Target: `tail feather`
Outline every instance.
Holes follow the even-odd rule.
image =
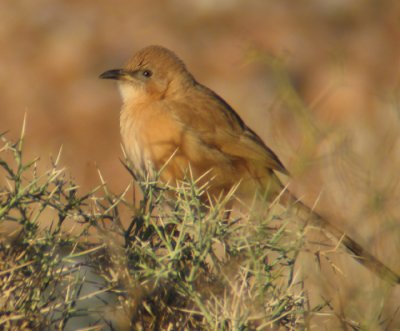
[[[341,230],[328,221],[310,208],[297,199],[287,190],[285,190],[282,195],[281,202],[287,206],[295,206],[297,211],[302,218],[309,220],[309,224],[314,225],[326,231],[326,232],[334,237],[347,249],[355,260],[391,284],[400,284],[400,276],[395,272],[374,256],[371,253]]]

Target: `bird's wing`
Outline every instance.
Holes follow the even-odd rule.
[[[261,164],[268,169],[275,170],[288,175],[289,173],[274,152],[269,148],[265,144],[257,134],[247,127],[240,117],[222,98],[206,87],[199,85],[196,90],[186,96],[184,101],[176,102],[170,109],[186,129],[205,144],[232,158],[240,158]]]

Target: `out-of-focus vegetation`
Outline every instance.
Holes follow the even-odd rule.
[[[177,289],[173,286],[162,293],[152,280],[144,288],[142,305],[126,306],[143,278],[132,265],[149,262],[133,260],[121,228],[128,229],[133,215],[149,215],[149,204],[139,207],[137,190],[128,190],[117,205],[118,197],[104,191],[104,186],[91,195],[85,195],[98,185],[98,167],[110,191],[123,193],[131,178],[119,161],[121,155],[118,123],[120,100],[115,87],[96,78],[100,72],[122,65],[133,52],[148,44],[161,44],[176,51],[197,78],[223,96],[280,157],[294,176],[293,191],[354,237],[398,272],[400,201],[399,175],[400,153],[399,81],[400,73],[400,2],[392,0],[318,1],[229,0],[219,1],[194,0],[152,1],[151,5],[143,1],[122,0],[117,3],[108,1],[47,0],[29,1],[0,1],[0,130],[12,141],[18,141],[20,123],[26,113],[28,120],[24,151],[26,160],[42,159],[25,170],[18,159],[18,143],[5,142],[2,149],[0,233],[2,237],[0,267],[2,320],[19,326],[52,321],[59,327],[67,326],[72,315],[79,326],[76,314],[87,314],[85,302],[96,302],[90,313],[92,323],[104,323],[114,311],[104,312],[103,307],[121,307],[117,316],[146,316],[144,323],[156,323],[154,309],[167,314],[166,307],[154,305],[145,295],[155,293],[159,304]],[[304,322],[307,326],[324,325],[325,329],[394,329],[399,328],[400,318],[397,311],[400,294],[398,288],[389,288],[343,254],[319,254],[320,270],[312,255],[301,252],[297,257],[298,277],[278,288],[294,290],[282,294],[281,299],[294,295],[280,313],[289,312],[287,326]],[[213,312],[232,311],[228,315],[238,321],[246,311],[257,312],[237,298],[230,296],[231,303],[222,309],[216,300]],[[199,325],[210,322],[201,311],[190,306],[191,311],[173,312],[176,317],[188,316]],[[177,221],[178,233],[172,230],[170,214],[164,218],[166,232],[175,243],[183,225]],[[235,224],[229,226],[209,215],[210,224],[234,235]],[[145,234],[149,247],[162,238],[155,232]],[[320,306],[324,313],[314,313],[311,321],[302,313],[311,311]],[[245,287],[244,301],[253,296],[252,287]],[[266,311],[255,323],[264,323],[271,315]],[[159,272],[159,265],[151,265],[150,279]],[[48,155],[56,155],[61,145],[63,149],[62,157],[51,160]],[[250,230],[243,235],[254,244],[262,239],[250,237]],[[192,228],[199,225],[200,214],[194,214]],[[304,287],[302,294],[290,285],[302,283]],[[174,250],[161,251],[167,262]],[[226,238],[214,233],[223,248]],[[142,223],[141,230],[151,228],[151,223]],[[170,284],[172,273],[161,284]],[[135,274],[134,286],[127,281]],[[115,256],[123,257],[123,262],[115,262]],[[111,270],[117,274],[101,278]],[[274,262],[270,260],[258,266],[267,266]],[[190,268],[198,262],[189,259]],[[251,254],[250,245],[243,254]],[[233,307],[247,307],[244,312]]]

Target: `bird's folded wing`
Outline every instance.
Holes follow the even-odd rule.
[[[185,130],[207,145],[230,157],[243,159],[260,164],[269,169],[278,171],[284,174],[289,174],[285,167],[273,151],[265,145],[259,136],[246,126],[240,117],[226,102],[213,92],[207,89],[198,94],[193,96],[193,99],[199,101],[199,97],[202,102],[177,102],[169,107],[174,116],[181,122]],[[190,101],[190,98],[185,99]],[[201,107],[196,106],[201,104]]]

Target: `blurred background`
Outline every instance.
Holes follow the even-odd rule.
[[[115,192],[121,192],[131,180],[120,162],[119,109],[121,104],[116,83],[97,79],[104,70],[121,67],[135,51],[150,44],[159,44],[174,50],[185,62],[197,80],[213,89],[232,105],[250,127],[254,129],[280,157],[294,176],[293,189],[310,204],[318,202],[318,210],[336,217],[338,225],[370,245],[370,249],[399,272],[400,233],[399,228],[400,98],[400,2],[387,0],[326,0],[322,1],[212,0],[155,0],[151,2],[127,0],[111,1],[64,0],[0,1],[0,132],[8,131],[8,138],[19,137],[24,115],[27,115],[26,144],[27,158],[41,157],[43,169],[50,155],[56,156],[63,145],[61,163],[85,191],[99,184],[97,168],[101,170],[105,180]],[[371,281],[365,269],[354,265],[349,269]]]

